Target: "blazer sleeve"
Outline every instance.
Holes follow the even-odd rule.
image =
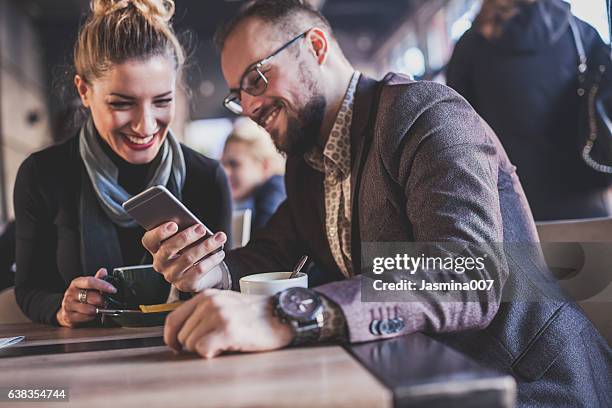
[[[503,235],[502,222],[497,186],[497,171],[496,145],[487,137],[488,129],[475,112],[460,98],[453,97],[433,105],[420,114],[405,136],[406,140],[417,138],[423,140],[416,149],[407,147],[408,143],[400,144],[395,164],[399,170],[397,174],[405,201],[405,213],[412,226],[415,242],[453,242],[473,244],[479,246],[483,243],[501,243]],[[361,302],[362,276],[321,286],[315,289],[340,306],[346,319],[351,342],[367,341],[419,331],[434,333],[486,328],[499,309],[502,288],[507,278],[503,255],[494,251],[500,267],[482,271],[469,279],[485,279],[494,281],[492,290],[479,294],[477,300],[465,293],[446,301],[428,292],[418,292],[415,299],[407,302]],[[404,325],[400,330],[384,333],[377,333],[371,329],[372,320],[403,319]]]
[[[16,222],[16,259],[15,294],[17,302],[26,316],[36,322],[57,325],[56,314],[61,305],[65,288],[65,284],[55,267],[57,261],[51,256],[55,253],[49,246],[48,237],[53,236],[54,231],[52,222],[49,218],[44,199],[39,182],[42,178],[37,174],[36,163],[31,155],[20,167],[15,184],[14,197],[14,203]]]

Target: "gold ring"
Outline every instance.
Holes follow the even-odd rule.
[[[81,303],[86,304],[87,302],[87,290],[85,289],[80,289],[78,295],[78,301]]]

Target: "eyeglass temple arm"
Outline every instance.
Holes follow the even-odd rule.
[[[305,37],[308,32],[309,31],[305,31],[291,40],[287,43],[281,47],[272,54],[263,60],[262,60],[255,66],[258,68],[267,63],[272,59],[278,54],[287,48],[295,42],[304,37]]]

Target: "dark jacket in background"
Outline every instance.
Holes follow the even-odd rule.
[[[449,242],[473,244],[522,243],[528,248],[538,240],[534,223],[514,168],[492,130],[456,92],[438,83],[412,81],[391,73],[380,83],[362,75],[356,89],[351,132],[351,190],[352,222],[351,246],[354,277],[346,280],[337,268],[326,238],[323,174],[310,167],[302,157],[290,157],[287,162],[286,182],[287,198],[265,227],[256,232],[247,246],[227,253],[226,261],[236,289],[241,276],[266,271],[290,270],[302,255],[308,254],[322,272],[317,277],[309,276],[309,285],[341,307],[347,323],[350,342],[368,341],[420,331],[470,356],[485,365],[513,375],[518,384],[518,405],[522,407],[580,406],[611,406],[612,384],[609,375],[612,365],[612,354],[605,341],[574,302],[551,296],[537,285],[545,276],[525,251],[507,253],[508,269],[486,271],[498,288],[484,293],[482,302],[452,301],[420,292],[421,299],[401,302],[362,302],[362,243]],[[380,333],[372,330],[374,322],[400,316],[407,323],[404,327]]]
[[[241,210],[250,209],[252,213],[251,220],[251,231],[265,226],[268,221],[280,205],[286,198],[286,192],[284,182],[284,176],[276,175],[271,177],[264,183],[256,188],[252,195],[248,199],[236,204],[236,209]]]
[[[55,315],[59,308],[65,291],[73,279],[80,276],[94,275],[96,270],[84,271],[82,265],[79,207],[82,185],[82,172],[86,171],[78,150],[79,138],[73,137],[65,142],[33,154],[22,163],[16,180],[14,198],[16,218],[17,254],[17,270],[15,285],[16,299],[24,314],[34,321],[49,324],[57,324]],[[181,145],[186,163],[186,177],[182,192],[182,202],[204,223],[213,231],[223,230],[229,235],[231,231],[231,198],[225,173],[219,163]],[[136,259],[146,252],[140,244],[140,239],[144,233],[143,229],[132,237],[137,240],[134,251],[138,251]],[[95,266],[112,268],[123,265],[104,265]],[[132,253],[123,255],[124,259],[134,258]],[[102,252],[105,245],[103,241],[98,244]],[[119,230],[119,239],[123,236]]]
[[[447,83],[465,97],[496,132],[517,170],[535,219],[544,220],[597,217],[611,215],[611,207],[608,197],[609,178],[588,168],[579,155],[585,140],[579,137],[579,115],[577,71],[578,57],[568,22],[571,15],[569,5],[562,0],[541,0],[523,8],[520,13],[508,21],[501,38],[489,42],[473,28],[467,31],[457,44],[447,70]],[[597,32],[585,22],[577,21],[588,56],[596,47],[606,47]]]

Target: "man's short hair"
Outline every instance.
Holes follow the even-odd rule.
[[[294,35],[300,34],[300,30],[304,30],[313,26],[318,26],[326,30],[330,36],[333,36],[331,26],[329,22],[320,12],[309,5],[307,1],[299,0],[252,0],[243,5],[235,16],[219,27],[216,32],[214,41],[220,52],[223,48],[225,41],[238,25],[249,18],[257,18],[265,22],[273,24],[282,31]],[[296,21],[304,21],[308,22],[309,26],[305,28],[296,25]]]

